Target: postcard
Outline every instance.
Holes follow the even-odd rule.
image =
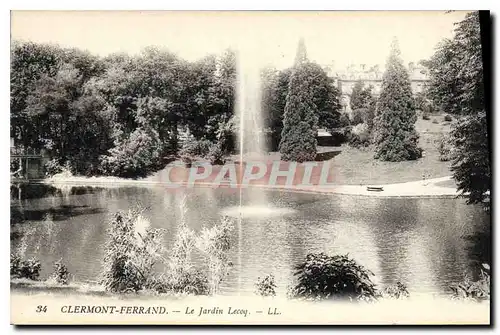
[[[10,160],[10,267],[11,323],[17,325],[396,325],[490,325],[491,236],[490,90],[490,13],[483,11],[11,11]]]

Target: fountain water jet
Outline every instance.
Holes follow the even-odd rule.
[[[258,52],[254,49],[249,50],[244,48],[240,48],[237,57],[237,78],[236,101],[236,115],[239,121],[239,130],[237,137],[239,148],[239,152],[240,176],[243,176],[244,162],[266,162],[268,155],[266,145],[266,139],[264,131],[264,120],[261,107],[262,100],[261,95],[262,91],[261,84],[261,73],[262,67],[259,61]],[[248,187],[243,195],[243,187],[240,186],[239,213],[235,207],[231,208],[226,211],[232,216],[247,217],[247,216],[256,217],[254,213],[259,212],[259,217],[274,217],[292,213],[292,209],[282,209],[269,206],[266,191],[258,187]]]
[[[262,160],[267,151],[265,145],[263,118],[261,114],[261,86],[260,67],[253,52],[246,52],[240,49],[237,59],[237,86],[236,95],[237,99],[236,106],[236,115],[239,120],[239,130],[237,138],[240,151],[240,157],[239,161],[240,167],[240,176],[243,176],[244,161],[253,160]],[[249,197],[248,201],[252,204],[266,204],[267,200],[264,192],[259,189],[253,189],[248,192]],[[240,207],[243,207],[242,198],[242,188],[240,188]]]

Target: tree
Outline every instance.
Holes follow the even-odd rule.
[[[458,188],[467,199],[467,203],[471,204],[476,203],[484,203],[486,200],[489,207],[489,194],[491,187],[491,170],[489,156],[489,149],[487,131],[487,119],[485,111],[477,114],[462,118],[452,130],[452,137],[456,152],[456,155],[452,163],[453,176],[457,182]]]
[[[352,110],[354,110],[365,107],[364,106],[365,102],[363,98],[363,94],[362,94],[364,86],[364,82],[360,80],[358,80],[353,87],[350,99],[350,105]]]
[[[177,151],[178,127],[186,128],[197,138],[219,143],[218,149],[225,153],[230,152],[234,144],[233,127],[234,102],[236,75],[236,61],[234,52],[228,50],[220,56],[210,55],[197,62],[188,62],[166,50],[150,47],[146,48],[138,55],[114,54],[101,58],[84,51],[43,44],[14,42],[11,53],[11,134],[16,143],[31,148],[48,149],[54,163],[69,164],[73,172],[86,175],[101,173],[131,177],[142,175],[162,167],[163,158]],[[127,156],[122,152],[138,155],[136,160]]]
[[[43,74],[36,82],[33,92],[29,94],[26,100],[26,111],[31,116],[32,122],[38,122],[38,134],[40,137],[42,147],[52,150],[54,154],[62,159],[66,159],[70,153],[67,148],[72,139],[68,130],[72,123],[76,122],[75,115],[72,104],[77,99],[80,86],[80,76],[79,71],[69,64],[64,64],[61,68],[54,76],[50,76]]]
[[[296,62],[292,71],[289,83],[284,114],[283,127],[279,149],[281,154],[281,159],[287,161],[294,161],[301,162],[313,160],[316,155],[318,119],[317,107],[314,103],[311,88],[313,84],[314,76],[314,65],[305,59],[305,48],[302,39],[297,52]]]
[[[367,124],[368,130],[371,131],[373,126],[373,121],[375,113],[375,109],[376,101],[372,94],[373,86],[371,85],[364,87],[364,83],[361,81],[357,81],[352,90],[350,102],[351,108],[353,112],[353,125],[356,125],[360,123],[364,123]]]
[[[308,62],[307,53],[304,39],[302,38],[300,38],[296,54],[295,61],[295,65],[299,65],[303,63]]]
[[[479,12],[473,12],[466,15],[462,21],[456,24],[455,33],[452,39],[444,40],[438,47],[435,53],[427,63],[429,69],[430,81],[428,95],[445,111],[459,116],[459,120],[453,128],[451,134],[454,147],[455,157],[452,162],[453,176],[457,182],[458,188],[467,199],[468,203],[481,203],[488,200],[491,187],[491,177],[490,154],[488,139],[488,123],[484,95],[482,52],[480,31]]]
[[[396,40],[394,40],[391,46],[391,51],[388,59],[380,93],[374,125],[375,158],[386,161],[395,161],[414,160],[421,157],[421,150],[418,146],[418,135],[415,129],[416,116],[409,75],[403,64],[400,54],[399,48]]]
[[[340,126],[340,112],[341,108],[340,99],[340,90],[334,85],[333,78],[329,77],[323,68],[317,64],[313,63],[308,64],[311,78],[310,87],[312,94],[312,102],[316,107],[318,115],[318,127],[331,130]]]
[[[36,125],[30,122],[30,117],[26,111],[26,100],[35,88],[35,84],[42,75],[53,76],[57,73],[60,63],[60,53],[57,47],[45,44],[38,44],[30,42],[24,43],[14,41],[11,49],[10,86],[10,106],[11,136],[26,146],[38,146],[39,142],[36,133]]]
[[[266,132],[270,134],[270,143],[269,148],[273,151],[278,149],[281,139],[281,135],[283,127],[283,117],[285,108],[288,89],[292,68],[288,68],[280,71],[266,68],[262,72],[262,113],[264,121],[263,123],[266,128]]]
[[[439,43],[436,51],[430,60],[422,62],[429,70],[428,94],[439,108],[447,113],[461,115],[468,115],[484,108],[484,96],[483,73],[482,54],[480,34],[479,12],[466,14],[465,19],[457,24],[454,37],[450,39],[446,39]]]

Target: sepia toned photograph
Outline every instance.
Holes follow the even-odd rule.
[[[15,11],[11,12],[10,73],[10,321],[16,325],[491,325],[491,142],[490,49],[490,11]]]

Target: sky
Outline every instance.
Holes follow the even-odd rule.
[[[360,11],[286,12],[281,11],[267,12],[233,12],[103,11],[11,11],[11,39],[37,42],[54,43],[66,47],[77,47],[103,56],[114,52],[139,53],[144,47],[152,45],[167,49],[190,61],[196,60],[210,53],[219,53],[227,48],[237,49],[259,64],[283,68],[292,66],[299,38],[304,37],[309,59],[323,65],[330,65],[334,62],[334,69],[342,69],[351,64],[384,65],[388,55],[390,43],[394,37],[398,39],[403,60],[407,63],[429,58],[438,42],[452,35],[454,22],[460,21],[467,13],[462,11],[448,13],[436,11],[378,11],[364,12]]]

